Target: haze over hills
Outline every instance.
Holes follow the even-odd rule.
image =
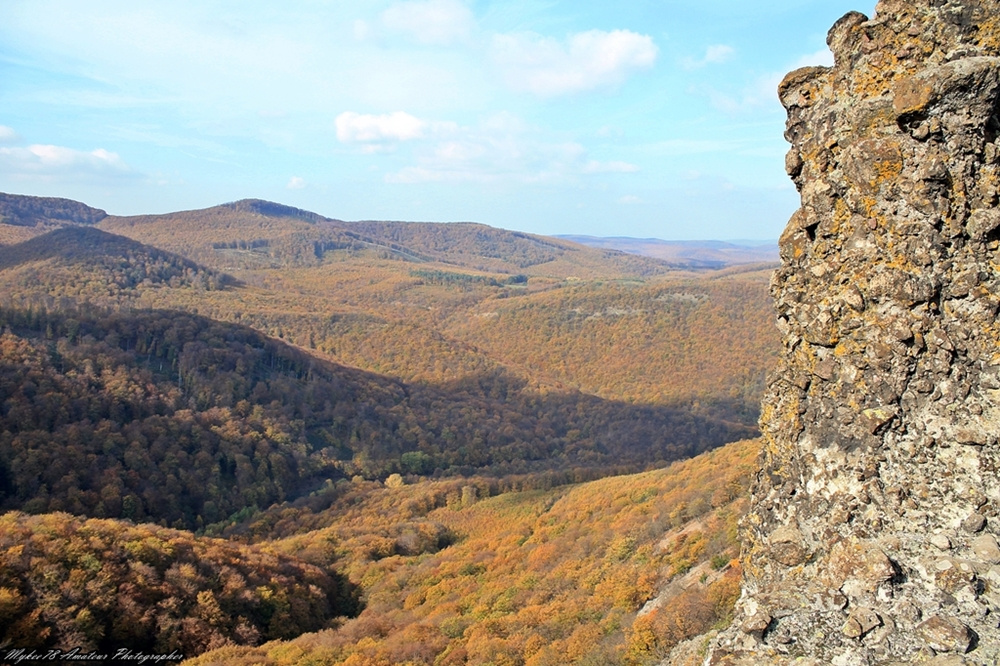
[[[81,530],[128,535],[125,523],[81,524],[82,518],[140,521],[257,542],[295,534],[299,540],[286,550],[303,577],[312,575],[303,560],[344,573],[349,579],[327,593],[324,627],[339,624],[330,614],[359,612],[329,598],[357,585],[363,606],[392,593],[371,578],[393,559],[393,567],[457,545],[473,528],[455,516],[410,520],[455,501],[536,490],[657,467],[754,435],[760,391],[777,347],[767,297],[767,270],[702,271],[652,258],[468,223],[343,222],[270,202],[251,200],[164,215],[115,217],[73,201],[4,195],[0,237],[0,507],[35,514],[66,511],[81,518],[29,519],[16,513],[8,529],[29,535],[55,527],[71,542]],[[185,564],[154,544],[125,555],[156,570],[162,593],[202,620],[175,634],[195,654],[226,639],[245,646],[315,628],[291,610],[286,624],[272,622],[281,608],[260,597],[247,608],[211,584],[211,571],[177,594]],[[104,646],[98,633],[73,629],[67,596],[44,596],[36,571],[19,563],[0,587],[16,591],[16,612],[38,615],[16,635],[44,647],[85,634],[89,645]],[[617,610],[607,617],[611,639],[577,638],[578,649],[618,655],[639,604],[665,575],[645,555],[617,574],[607,558],[631,558],[620,544],[613,555],[587,558],[621,592]],[[474,626],[481,618],[409,622],[405,614],[374,634],[366,619],[335,639],[344,647],[376,637],[405,642],[415,632]],[[386,485],[413,485],[391,509],[391,528],[361,517],[347,532],[327,531],[351,511],[337,501],[345,495],[378,507]],[[705,493],[727,506],[737,495],[702,481],[675,506],[679,526],[705,512],[682,506]],[[67,573],[79,565],[66,550],[44,551],[53,578],[76,590]],[[721,571],[730,540],[685,555],[689,567],[715,557]],[[211,597],[246,621],[213,625]],[[475,574],[505,586],[510,569],[487,563]],[[425,490],[433,483],[452,484],[427,506]],[[511,517],[503,511],[482,516],[492,530]],[[647,576],[632,595],[624,576]],[[468,550],[456,549],[445,560],[474,558]],[[267,575],[269,563],[260,560],[253,575]],[[94,563],[120,555],[94,551]],[[336,532],[345,545],[323,547]],[[219,550],[193,536],[196,549]],[[577,627],[590,633],[598,615]],[[697,593],[708,595],[713,573]],[[131,597],[106,604],[141,604]]]
[[[584,273],[650,276],[681,268],[716,269],[737,264],[776,262],[777,244],[740,244],[717,241],[669,241],[657,239],[607,238],[565,235],[552,238],[510,231],[473,223],[424,223],[375,221],[345,222],[281,204],[249,199],[200,210],[145,216],[118,217],[80,203],[64,199],[20,196],[0,193],[0,244],[9,244],[62,225],[99,225],[103,229],[188,255],[203,253],[208,245],[214,250],[248,250],[287,263],[313,262],[327,251],[348,248],[366,248],[417,262],[441,262],[485,271],[569,276],[569,272]],[[603,249],[601,254],[585,248]]]
[[[573,235],[561,235],[557,237],[592,247],[611,249],[663,260],[675,265],[684,265],[692,268],[709,269],[718,269],[733,265],[756,264],[775,264],[779,261],[778,246],[776,242],[702,241],[672,241],[653,238],[640,239],[625,237],[600,237]]]

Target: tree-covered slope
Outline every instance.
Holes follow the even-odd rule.
[[[618,404],[577,392],[540,394],[500,372],[441,385],[408,384],[326,362],[246,328],[178,312],[84,313],[69,314],[0,308],[0,492],[0,507],[153,520],[190,528],[220,520],[249,506],[263,507],[301,494],[325,479],[358,473],[374,478],[394,472],[452,474],[488,469],[501,473],[576,467],[637,468],[687,457],[752,432],[751,428],[661,407]]]
[[[50,649],[112,655],[122,649],[153,654],[192,655],[227,644],[256,645],[266,640],[289,638],[333,625],[336,618],[357,612],[350,585],[327,570],[270,549],[195,536],[188,532],[100,519],[81,520],[62,513],[33,516],[10,511],[0,516],[0,647],[46,652]]]
[[[55,224],[92,225],[97,223],[108,216],[106,212],[69,199],[48,197],[37,197],[4,193],[0,193],[0,225],[30,227]]]
[[[466,664],[635,666],[658,663],[674,645],[728,619],[739,591],[737,523],[745,508],[745,494],[759,443],[742,441],[664,469],[553,488],[505,489],[494,479],[480,478],[383,487],[372,483],[346,483],[327,491],[335,496],[329,508],[315,513],[303,507],[283,506],[257,518],[274,534],[291,534],[273,543],[274,547],[321,565],[337,567],[359,586],[364,610],[341,627],[254,648],[222,648],[192,660],[190,664],[323,664],[436,666]]]
[[[181,256],[91,227],[69,226],[56,229],[14,245],[0,247],[0,281],[8,298],[43,293],[47,295],[118,304],[136,298],[142,290],[164,286],[206,289],[220,289],[236,283],[230,276],[203,267]]]

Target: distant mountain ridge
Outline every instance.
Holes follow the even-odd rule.
[[[346,222],[256,198],[163,215],[116,217],[69,200],[4,196],[8,217],[0,221],[0,510],[9,510],[0,526],[0,646],[99,650],[111,645],[164,655],[175,648],[188,657],[223,646],[197,663],[297,663],[307,660],[389,664],[565,663],[631,666],[730,616],[739,578],[734,541],[755,444],[738,445],[669,471],[655,468],[757,433],[758,400],[776,345],[765,270],[757,263],[699,272],[691,261],[678,263],[473,223]],[[572,490],[569,485],[641,469],[647,472]],[[257,547],[207,539],[202,534],[261,544]]]
[[[331,219],[309,211],[285,205],[258,199],[246,199],[223,204],[219,208],[228,208],[240,212],[249,212],[270,217],[286,217],[299,219],[309,222],[318,222],[331,221]]]
[[[443,223],[394,221],[343,221],[275,203],[251,199],[224,204],[206,209],[151,216],[109,217],[101,223],[101,228],[212,264],[211,256],[229,250],[250,250],[262,261],[269,259],[285,265],[316,265],[330,251],[373,252],[382,257],[422,263],[440,263],[496,273],[587,277],[576,273],[628,276],[647,276],[665,274],[679,267],[659,259],[636,256],[622,251],[592,248],[566,240],[512,231],[472,222]]]
[[[65,223],[87,225],[93,225],[107,217],[107,212],[70,199],[7,194],[0,192],[0,223],[16,226],[36,226],[40,224]]]
[[[443,263],[479,271],[561,277],[617,276],[621,277],[662,275],[677,269],[715,269],[730,265],[772,261],[771,254],[719,246],[710,253],[704,248],[666,251],[676,245],[663,241],[635,241],[631,239],[595,239],[583,236],[548,237],[496,228],[472,222],[448,223],[388,221],[342,221],[290,206],[257,199],[246,199],[202,209],[151,215],[115,216],[77,201],[0,193],[0,245],[11,245],[61,226],[92,226],[167,250],[217,269],[229,268],[226,253],[243,252],[242,258],[275,267],[317,265],[330,251],[370,252],[407,261]]]
[[[580,235],[560,235],[556,237],[591,247],[616,250],[624,252],[658,259],[690,268],[715,269],[744,264],[769,263],[777,264],[779,259],[777,242],[763,242],[759,243],[734,241],[730,242],[709,240],[703,241],[672,241],[655,238],[599,237]]]

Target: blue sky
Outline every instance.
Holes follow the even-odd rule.
[[[77,199],[119,215],[193,209],[249,197],[272,200],[342,219],[473,221],[536,233],[700,239],[776,239],[798,200],[783,170],[783,112],[773,92],[784,73],[799,66],[832,62],[824,41],[827,29],[849,9],[873,14],[873,2],[700,0],[595,2],[591,0],[298,0],[286,3],[260,0],[0,0],[0,191]]]

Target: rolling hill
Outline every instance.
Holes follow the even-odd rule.
[[[509,231],[472,223],[348,222],[326,218],[302,210],[258,200],[244,200],[207,209],[153,216],[107,217],[100,222],[100,228],[188,256],[214,267],[224,268],[232,264],[252,266],[309,266],[323,263],[327,254],[338,250],[417,263],[436,263],[495,273],[564,277],[613,277],[660,275],[674,269],[670,264],[655,259],[633,256],[620,251],[598,250],[562,240]]]
[[[380,479],[391,473],[450,475],[488,471],[499,475],[556,469],[633,469],[686,457],[753,433],[750,427],[668,408],[619,404],[574,391],[543,395],[500,373],[441,385],[408,384],[326,362],[248,328],[169,311],[61,314],[0,308],[0,375],[0,508],[154,520],[192,530],[254,506],[261,507],[303,495],[328,480],[361,474]]]
[[[677,271],[669,262],[477,225],[339,221],[270,202],[247,200],[199,211],[121,218],[69,201],[7,198],[0,233],[0,504],[0,541],[1,547],[0,621],[18,644],[103,647],[118,639],[144,650],[180,646],[189,658],[208,650],[201,663],[289,663],[336,658],[359,664],[550,663],[638,664],[655,658],[671,645],[729,616],[738,572],[729,565],[753,444],[723,445],[755,435],[760,386],[777,350],[764,270]],[[707,451],[708,456],[666,470],[666,465]]]
[[[338,575],[291,556],[275,553],[265,548],[194,536],[188,532],[111,520],[74,518],[62,512],[31,517],[17,511],[0,515],[0,645],[45,654],[52,650],[115,654],[120,650],[149,653],[191,655],[227,644],[257,645],[261,640],[287,638],[337,625],[337,619],[358,612],[351,586]],[[24,663],[41,661],[29,658]]]
[[[183,267],[185,277],[121,288],[122,276],[106,270],[118,254],[136,254],[136,248],[110,247],[100,262],[107,275],[83,279],[79,261],[69,269],[29,261],[14,271],[0,271],[0,284],[16,305],[51,304],[53,298],[85,298],[96,305],[181,310],[252,327],[317,353],[332,361],[407,382],[441,384],[502,372],[542,391],[578,390],[607,400],[672,407],[711,409],[714,417],[754,424],[763,378],[778,349],[767,294],[767,271],[737,274],[665,272],[666,263],[590,249],[559,241],[469,224],[343,223],[293,208],[250,200],[204,210],[134,218],[105,218],[100,226],[198,261],[198,268]],[[493,262],[493,272],[467,266]],[[31,249],[10,247],[5,252],[26,253]],[[239,277],[239,286],[223,270]]]
[[[779,260],[777,243],[748,243],[713,241],[670,241],[653,238],[603,237],[566,235],[558,237],[591,247],[617,250],[622,252],[660,259],[675,265],[688,267],[694,269],[720,269],[729,266],[752,264],[777,264]]]

